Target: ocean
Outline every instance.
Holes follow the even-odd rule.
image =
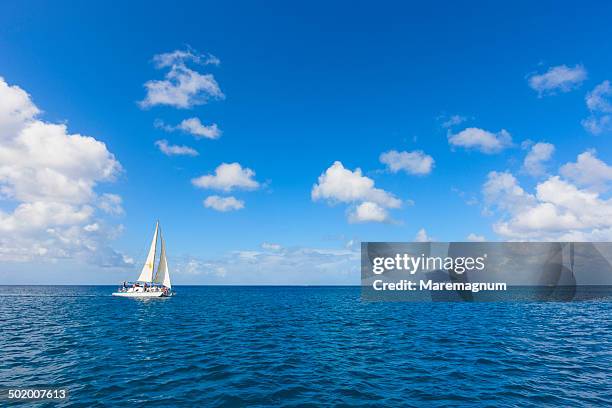
[[[612,324],[610,299],[575,302],[436,303],[361,302],[359,287],[176,287],[177,296],[167,299],[137,300],[111,297],[114,286],[1,286],[0,291],[0,388],[67,388],[67,400],[23,402],[23,406],[117,407],[316,406],[534,406],[608,407],[612,402]]]

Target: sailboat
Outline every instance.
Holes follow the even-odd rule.
[[[136,282],[124,282],[117,292],[112,293],[113,296],[141,298],[147,298],[168,297],[172,295],[170,277],[166,254],[165,242],[161,233],[161,229],[159,225],[159,221],[157,221],[154,234],[148,254],[144,265]],[[154,267],[157,248],[158,236],[161,243],[161,248],[158,266],[154,275]]]

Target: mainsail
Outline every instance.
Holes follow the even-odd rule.
[[[160,229],[161,252],[157,271],[154,282],[161,284],[166,287],[170,289],[171,285],[168,267],[166,256],[165,243]]]
[[[153,273],[155,257],[157,241],[158,230],[159,226],[159,222],[157,221],[155,231],[149,252],[146,260],[138,279],[139,282],[152,282],[153,278]]]

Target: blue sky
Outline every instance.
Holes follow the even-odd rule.
[[[559,2],[473,3],[469,7],[451,2],[412,4],[385,2],[231,3],[178,3],[174,7],[146,2],[121,5],[22,1],[0,5],[0,75],[9,87],[18,87],[42,113],[28,116],[23,123],[67,124],[67,135],[87,135],[106,146],[95,159],[108,166],[118,164],[107,177],[92,171],[93,159],[74,166],[93,175],[61,174],[89,185],[84,197],[24,192],[24,174],[46,170],[47,163],[34,163],[28,150],[25,164],[0,158],[1,214],[4,225],[0,270],[6,283],[111,283],[135,277],[157,218],[161,221],[177,283],[358,283],[358,241],[410,241],[419,238],[445,240],[485,239],[489,240],[612,239],[612,224],[598,220],[611,216],[608,187],[612,160],[609,81],[612,77],[611,5],[579,8]],[[164,81],[173,66],[203,75],[212,75],[220,91],[201,90],[185,103],[144,105],[147,81]],[[61,202],[63,211],[82,213],[82,217],[61,217],[46,206],[41,222],[16,221],[20,206],[43,209],[42,203]],[[239,182],[208,178],[199,188],[191,180],[213,174],[222,163],[238,163]],[[180,127],[181,121],[197,117],[203,126],[218,125],[219,138],[196,137]],[[158,140],[197,151],[198,155],[165,155],[155,144]],[[212,196],[236,208],[227,212],[205,207],[202,201]],[[157,66],[153,58],[176,51],[187,52],[165,67]],[[63,154],[86,158],[77,150],[55,150],[51,144],[47,153],[61,162]],[[337,160],[344,169],[325,180],[318,180]],[[20,134],[7,133],[0,146],[9,149]],[[120,197],[120,208],[109,209],[108,197]],[[22,150],[8,150],[7,157],[17,158]],[[444,126],[453,117],[458,124]],[[392,151],[386,161],[380,155]]]

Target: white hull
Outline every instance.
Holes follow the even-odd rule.
[[[156,292],[116,292],[112,293],[112,296],[124,297],[135,298],[151,298],[168,297],[169,295],[170,294],[166,295],[162,292],[160,291]]]

